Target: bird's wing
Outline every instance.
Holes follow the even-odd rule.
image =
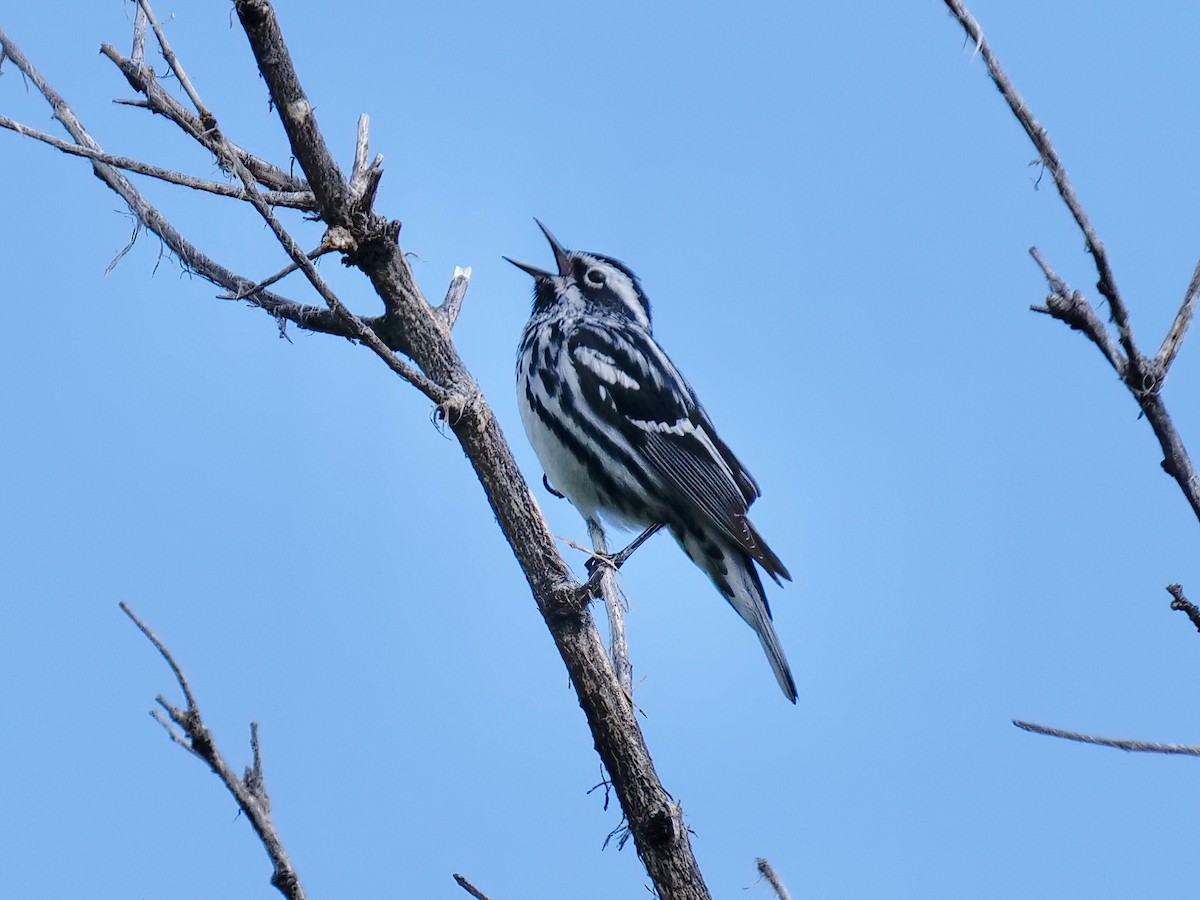
[[[719,436],[688,383],[650,336],[640,329],[582,326],[568,335],[567,348],[585,397],[595,412],[639,450],[671,496],[665,499],[688,507],[761,564],[773,578],[791,578],[783,564],[767,546],[746,516],[749,505],[761,494],[756,482]]]

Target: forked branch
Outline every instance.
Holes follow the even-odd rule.
[[[984,35],[981,26],[959,0],[943,0],[981,56],[990,77],[1033,144],[1041,160],[1051,174],[1060,195],[1083,234],[1098,274],[1097,288],[1109,304],[1110,315],[1118,335],[1115,343],[1084,294],[1073,290],[1053,272],[1035,248],[1031,251],[1046,277],[1050,292],[1045,306],[1032,308],[1036,311],[1046,313],[1082,332],[1100,349],[1136,400],[1158,439],[1163,453],[1162,468],[1174,478],[1200,522],[1200,480],[1161,396],[1161,389],[1192,319],[1200,287],[1200,263],[1196,267],[1179,310],[1156,356],[1148,357],[1141,352],[1134,339],[1127,306],[1119,292],[1107,253],[1077,196],[1045,128],[1039,123],[1004,71]]]
[[[224,759],[211,732],[205,724],[193,692],[181,668],[162,640],[122,602],[120,608],[154,646],[170,668],[185,698],[185,705],[182,709],[170,703],[161,694],[155,698],[162,710],[152,710],[151,714],[164,728],[172,739],[206,764],[221,781],[232,796],[258,836],[273,866],[271,884],[290,900],[305,900],[306,895],[270,815],[270,803],[263,776],[257,723],[251,723],[251,741],[252,763],[240,778]]]
[[[293,302],[267,291],[264,281],[236,275],[210,259],[182,237],[109,161],[62,99],[0,31],[0,51],[8,54],[50,103],[75,143],[96,152],[88,156],[96,174],[125,200],[140,222],[162,239],[184,264],[227,291],[303,328],[344,336],[366,343],[399,374],[435,400],[473,468],[560,653],[636,845],[659,896],[683,900],[703,900],[710,897],[693,854],[681,810],[659,780],[626,693],[612,667],[589,611],[579,603],[580,586],[562,559],[491,410],[451,340],[451,327],[461,306],[467,273],[457,273],[443,307],[435,308],[424,299],[398,243],[400,222],[379,216],[371,207],[380,173],[379,158],[369,162],[367,120],[361,121],[351,179],[345,179],[319,128],[268,0],[236,0],[235,8],[304,178],[299,178],[246,152],[223,135],[190,78],[184,86],[195,113],[165,90],[145,62],[139,38],[130,59],[108,46],[101,49],[145,100],[144,107],[169,119],[213,153],[221,165],[241,182],[241,195],[252,203],[328,308]],[[326,286],[308,256],[280,225],[259,185],[271,191],[311,192],[326,230],[322,241],[368,277],[383,305],[383,316],[354,318]],[[138,3],[174,73],[185,83],[180,63],[150,13],[148,0]],[[165,719],[186,739],[187,709]]]
[[[978,23],[959,0],[943,0],[983,58],[989,76],[1030,139],[1082,233],[1098,274],[1097,288],[1108,303],[1117,334],[1115,342],[1086,296],[1068,286],[1033,247],[1030,252],[1045,276],[1049,291],[1045,306],[1032,306],[1035,311],[1048,314],[1085,335],[1098,347],[1134,397],[1157,437],[1164,456],[1160,465],[1176,481],[1199,521],[1200,517],[1200,480],[1162,399],[1160,391],[1192,319],[1200,285],[1200,263],[1196,267],[1178,313],[1156,356],[1149,359],[1140,351],[1134,339],[1126,305],[1117,288],[1107,254],[1071,184],[1044,127],[1036,119],[1000,65]],[[1105,738],[1014,720],[1016,726],[1040,734],[1131,751],[1200,755],[1200,747]],[[1167,587],[1173,597],[1172,608],[1184,611],[1200,630],[1200,611],[1184,597],[1178,584]]]

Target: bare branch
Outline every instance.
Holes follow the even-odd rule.
[[[201,118],[202,122],[209,118],[210,114],[205,107],[187,75],[175,55],[172,48],[167,39],[165,34],[153,12],[148,0],[138,0],[140,11],[145,14],[152,28],[164,58],[171,70],[176,76],[185,92],[191,100]]]
[[[370,116],[364,113],[359,116],[356,137],[356,150],[352,173],[352,183],[354,178],[360,177],[367,167],[367,157],[369,150],[369,134]]]
[[[144,64],[146,34],[147,28],[147,17],[144,9],[139,6],[135,16],[134,29],[131,53],[131,58],[137,65]]]
[[[976,46],[976,51],[982,56],[989,75],[1034,145],[1041,160],[1051,174],[1061,197],[1084,235],[1088,250],[1092,255],[1099,277],[1097,288],[1109,302],[1112,319],[1118,330],[1120,342],[1133,367],[1138,364],[1126,307],[1119,293],[1104,246],[1097,235],[1076,195],[1046,130],[1037,120],[1015,89],[993,54],[980,25],[959,0],[944,0],[949,10]]]
[[[226,142],[212,121],[200,121],[158,85],[154,73],[106,46],[103,50],[153,110],[166,116],[207,147],[242,180],[250,199],[316,289],[323,285],[311,262],[278,223],[269,205],[251,189],[253,181],[275,189],[311,189],[328,226],[325,241],[343,253],[345,262],[366,274],[384,305],[384,316],[362,320],[345,313],[332,293],[322,293],[331,309],[300,306],[260,290],[251,295],[252,302],[304,327],[352,337],[384,350],[396,350],[414,362],[413,381],[420,389],[441,391],[446,399],[438,405],[476,474],[558,649],[641,858],[660,896],[686,900],[710,898],[691,847],[682,812],[657,775],[629,699],[616,676],[587,606],[578,602],[580,587],[561,556],[490,407],[452,342],[446,320],[423,297],[398,241],[400,223],[377,215],[355,198],[319,131],[268,0],[235,0],[237,12],[306,181],[298,181]],[[98,160],[91,161],[95,173],[126,200],[134,214],[188,264],[201,263],[205,277],[235,293],[254,288],[255,282],[222,269],[181,238],[116,169]],[[58,95],[43,80],[38,85],[76,142],[100,150]],[[263,805],[241,784],[249,803]],[[0,44],[12,49],[0,31]]]
[[[1200,631],[1200,608],[1189,601],[1183,593],[1182,587],[1178,582],[1167,586],[1166,590],[1174,597],[1170,605],[1171,610],[1183,611],[1195,627]]]
[[[769,861],[762,857],[756,859],[756,867],[760,874],[770,885],[774,891],[778,900],[791,900],[791,896],[787,889]]]
[[[245,188],[198,178],[128,158],[109,154],[87,147],[67,142],[0,115],[0,127],[47,144],[65,153],[101,162],[114,167],[193,189],[242,200],[249,200]],[[315,197],[308,191],[296,192],[271,191],[260,194],[269,205],[311,211],[316,209]]]
[[[163,642],[122,602],[119,606],[166,661],[184,694],[186,706],[183,710],[173,706],[160,695],[155,699],[166,713],[166,719],[155,709],[150,713],[167,731],[172,740],[203,761],[223,783],[257,834],[273,866],[271,884],[290,900],[305,900],[306,895],[269,813],[269,806],[262,774],[261,757],[256,723],[251,725],[252,768],[247,769],[245,778],[239,778],[227,763],[217,747],[211,732],[204,723],[193,693],[181,668]]]
[[[1143,741],[1105,738],[1039,725],[1018,720],[1013,720],[1013,724],[1018,728],[1034,733],[1074,741],[1119,749],[1130,752],[1145,752],[1180,755],[1200,756],[1200,746],[1152,743]]]
[[[465,877],[457,873],[452,876],[456,883],[461,887],[476,900],[489,900],[489,898],[477,888],[472,885]]]
[[[254,286],[253,281],[236,274],[217,263],[185,239],[156,208],[147,201],[125,177],[113,167],[97,160],[92,160],[93,170],[98,177],[124,200],[137,219],[160,239],[180,260],[186,268],[235,294]],[[103,152],[70,107],[0,27],[0,42],[6,54],[49,103],[58,119],[70,135],[80,146],[98,152]],[[348,337],[352,336],[338,317],[330,310],[293,302],[270,292],[261,291],[247,296],[249,300],[275,317],[293,322],[302,328]]]
[[[351,207],[349,187],[317,124],[314,112],[301,85],[272,8],[268,0],[236,0],[235,8],[248,38],[258,66],[270,89],[275,108],[287,134],[290,145],[321,207],[322,216],[329,225],[350,225],[345,219]]]
[[[1200,262],[1194,271],[1182,304],[1155,358],[1155,363],[1164,379],[1178,352],[1193,317],[1197,298],[1200,294]]]
[[[359,117],[356,141],[356,153],[349,186],[353,206],[363,214],[369,214],[372,210],[375,196],[382,174],[383,155],[378,154],[368,165],[367,158],[369,151],[369,116],[363,114]]]
[[[1117,373],[1125,380],[1128,368],[1126,358],[1098,317],[1094,309],[1081,293],[1070,288],[1048,265],[1035,246],[1029,251],[1045,275],[1050,292],[1044,307],[1032,306],[1033,311],[1047,314],[1063,322],[1073,329],[1081,331],[1096,344]]]
[[[600,756],[610,776],[642,860],[660,896],[681,900],[701,900],[710,896],[694,856],[681,810],[659,780],[627,695],[617,679],[588,609],[577,603],[578,585],[557,551],[547,525],[477,384],[462,362],[440,315],[423,299],[398,243],[398,226],[352,205],[349,190],[319,131],[268,0],[235,0],[235,7],[294,153],[330,225],[344,225],[356,244],[346,260],[366,273],[385,306],[384,331],[397,334],[401,350],[433,380],[458,394],[454,412],[445,418],[474,468],[505,537],[521,565],[539,609],[563,659]]]
[[[317,271],[313,263],[278,220],[272,209],[259,195],[252,174],[231,154],[236,174],[241,178],[251,203],[264,219],[288,254],[331,309],[345,324],[353,336],[365,344],[383,360],[393,372],[411,384],[436,403],[442,406],[456,396],[398,357],[383,341],[369,324],[346,308]],[[346,234],[340,234],[345,230],[330,228],[323,239],[322,246],[344,250],[355,242]]]
[[[198,111],[206,132],[218,151],[219,158],[226,160],[243,183],[247,198],[271,229],[284,249],[330,308],[345,324],[353,336],[365,344],[385,362],[391,370],[414,386],[437,404],[444,404],[453,397],[451,393],[399,358],[380,338],[368,323],[349,311],[318,273],[309,255],[304,253],[275,215],[273,210],[260,194],[253,175],[240,159],[218,126],[215,116],[207,109],[179,60],[175,56],[160,27],[147,0],[137,0],[145,12],[165,57]],[[354,249],[356,245],[351,235],[342,228],[330,228],[326,233],[321,246],[341,250]],[[306,103],[302,91],[299,96]],[[315,120],[311,128],[316,129]]]
[[[1200,286],[1200,266],[1194,276],[1183,305],[1157,357],[1149,360],[1136,348],[1125,305],[1119,294],[1106,253],[1077,198],[1044,128],[1038,123],[1001,68],[976,21],[959,0],[944,0],[949,10],[975,44],[985,62],[988,73],[1038,151],[1040,157],[1054,178],[1060,194],[1083,233],[1099,274],[1098,289],[1109,302],[1112,319],[1116,325],[1122,356],[1100,323],[1095,311],[1080,293],[1069,289],[1034,250],[1034,257],[1046,275],[1051,291],[1045,307],[1031,307],[1036,311],[1046,313],[1085,333],[1101,350],[1131,392],[1153,430],[1163,452],[1162,467],[1176,481],[1198,520],[1200,520],[1200,481],[1160,394],[1167,370],[1186,331]]]
[[[242,292],[237,294],[231,294],[219,295],[219,299],[243,300],[279,281],[300,268],[298,264],[294,262],[262,281],[250,286]],[[313,260],[333,251],[335,248],[323,242],[319,246],[306,255],[308,259]]]
[[[443,303],[437,309],[444,319],[447,329],[452,329],[456,323],[469,283],[472,273],[471,267],[464,268],[456,266]]]
[[[205,124],[181,104],[159,84],[153,71],[142,63],[125,58],[111,45],[103,44],[100,51],[119,68],[132,88],[147,97],[144,104],[119,101],[128,105],[143,105],[151,111],[165,117],[212,152],[223,166],[228,166],[218,150],[219,143],[213,140]],[[257,182],[269,189],[290,192],[310,192],[303,179],[299,179],[232,143],[232,148],[237,157],[254,175]]]
[[[184,696],[188,707],[193,709],[196,705],[195,698],[183,673],[164,644],[153,633],[132,611],[124,602],[120,602],[119,607],[134,623],[144,635],[153,645],[168,664]]]

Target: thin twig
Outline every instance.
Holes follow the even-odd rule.
[[[431,380],[413,366],[400,359],[382,340],[369,323],[352,313],[331,290],[312,262],[280,222],[269,205],[260,197],[253,177],[236,157],[231,157],[235,172],[242,180],[251,203],[269,226],[281,245],[329,307],[347,326],[355,338],[368,346],[396,374],[414,386],[435,403],[443,405],[455,399],[457,395]],[[344,249],[337,238],[330,236],[336,229],[329,229],[323,242],[337,249]]]
[[[607,610],[610,633],[609,652],[617,678],[623,688],[632,699],[632,666],[629,656],[625,626],[624,598],[617,582],[617,570],[603,561],[609,552],[606,537],[602,527],[595,519],[587,518],[587,525],[589,536],[595,552],[600,559],[597,569],[599,575],[598,588]]]
[[[217,125],[216,117],[207,110],[179,61],[171,53],[168,58],[174,72],[186,86],[189,96],[200,112],[202,120],[208,123],[207,133],[217,142],[221,157],[227,159],[234,172],[242,181],[250,202],[260,214],[284,249],[332,311],[344,322],[355,337],[370,348],[396,374],[411,384],[436,403],[442,405],[458,399],[454,393],[435,383],[413,366],[403,361],[387,346],[370,325],[347,308],[323,279],[310,259],[276,217],[273,210],[261,197],[254,177],[234,152]],[[321,243],[349,253],[358,248],[352,236],[342,226],[330,226]],[[148,0],[138,0],[147,10],[147,14],[166,55],[171,52],[148,6]],[[323,205],[323,214],[328,218],[329,208]],[[338,196],[345,199],[345,191],[338,191]]]
[[[1119,749],[1130,752],[1146,752],[1166,754],[1200,756],[1200,746],[1155,743],[1133,740],[1104,738],[1026,722],[1013,719],[1013,724],[1017,727],[1033,733],[1074,741]]]
[[[791,900],[791,896],[787,889],[769,861],[766,858],[760,857],[756,861],[756,866],[759,873],[770,885],[774,891],[778,900]]]
[[[281,280],[288,275],[298,270],[300,265],[293,262],[269,277],[234,294],[219,295],[219,299],[241,300],[249,298],[263,289]],[[333,247],[324,242],[307,254],[307,259],[314,260],[333,251]]]
[[[162,641],[138,618],[123,601],[119,603],[119,608],[130,618],[143,634],[150,641],[170,667],[183,694],[188,708],[196,708],[196,701],[185,676]]]
[[[179,63],[165,34],[155,16],[148,0],[138,0],[139,7],[145,14],[153,30],[163,56],[171,70],[176,76],[185,92],[191,100],[202,122],[212,116],[205,107],[190,80],[186,72]]]
[[[0,127],[47,144],[65,153],[104,163],[113,167],[193,189],[247,201],[248,195],[243,187],[202,179],[128,158],[109,154],[87,147],[67,142],[4,116],[0,115]],[[273,206],[292,208],[310,212],[316,210],[316,202],[311,192],[260,191],[264,200]]]
[[[142,196],[127,178],[114,167],[94,159],[92,163],[95,174],[126,202],[134,216],[175,254],[187,270],[195,272],[215,284],[235,293],[253,285],[254,281],[236,274],[213,260],[184,238],[159,211]],[[103,152],[71,108],[0,26],[0,45],[22,74],[43,96],[66,131],[80,146],[98,152]],[[303,328],[347,337],[351,336],[342,321],[328,309],[297,303],[267,291],[261,291],[251,299],[254,304],[277,318],[293,322]],[[292,183],[304,185],[302,181],[293,179]]]
[[[1094,309],[1081,293],[1070,288],[1054,271],[1044,259],[1036,247],[1031,247],[1029,252],[1042,270],[1050,290],[1045,306],[1031,306],[1031,310],[1049,315],[1082,332],[1096,344],[1110,364],[1122,379],[1126,378],[1127,368],[1126,357],[1096,314]]]
[[[1184,594],[1181,584],[1174,583],[1167,586],[1166,590],[1170,593],[1173,599],[1170,605],[1171,610],[1183,611],[1195,627],[1200,631],[1200,608],[1188,600]]]
[[[488,896],[472,885],[465,877],[458,873],[454,873],[453,877],[456,883],[461,887],[476,900],[489,900]]]
[[[166,715],[152,709],[151,714],[166,729],[172,740],[203,761],[222,782],[232,796],[258,836],[273,865],[272,883],[288,900],[305,900],[306,895],[270,815],[268,799],[263,778],[261,754],[256,723],[251,724],[252,767],[247,769],[245,778],[239,778],[220,753],[211,732],[205,724],[193,693],[181,668],[161,639],[122,602],[119,607],[152,644],[169,666],[185,697],[186,707],[181,709],[171,704],[161,694],[155,699]]]
[[[145,96],[146,102],[120,100],[116,103],[143,106],[171,121],[186,134],[199,142],[218,157],[219,164],[228,169],[227,161],[222,158],[222,152],[209,133],[209,126],[192,113],[159,84],[153,71],[147,66],[127,58],[109,44],[101,44],[101,53],[118,67],[132,88]],[[290,192],[311,192],[305,181],[231,143],[234,152],[241,161],[254,175],[257,182],[269,189]]]

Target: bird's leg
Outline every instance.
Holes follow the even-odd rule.
[[[603,565],[609,566],[618,570],[636,550],[647,540],[664,527],[665,523],[660,522],[652,525],[647,528],[626,547],[622,550],[615,554],[606,554],[596,553],[586,562],[585,566],[590,576],[594,574],[598,566]]]

